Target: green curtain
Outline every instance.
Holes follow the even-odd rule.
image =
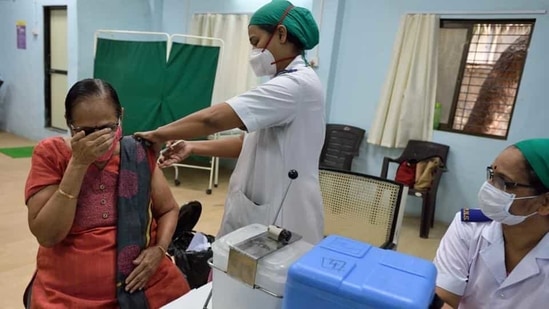
[[[210,106],[215,79],[219,54],[219,47],[205,46],[177,43],[172,44],[168,62],[166,62],[166,42],[140,42],[98,39],[94,69],[94,77],[103,79],[111,83],[118,93],[124,110],[123,130],[126,135],[139,131],[151,130],[202,109]]]
[[[163,102],[161,111],[164,119],[168,122],[173,121],[207,107],[211,105],[212,96],[219,54],[219,47],[205,46],[177,43],[173,43],[170,52],[166,75]],[[204,163],[208,162],[211,158],[192,155],[192,160]]]
[[[163,88],[166,69],[166,57],[167,49],[165,41],[153,42],[140,42],[103,39],[98,39],[94,67],[94,77],[108,81],[116,90],[124,110],[123,127],[124,134],[131,134],[135,132],[154,129],[165,122],[160,118],[163,93]]]
[[[219,54],[219,47],[205,46],[177,43],[173,43],[170,53],[164,84],[164,93],[162,109],[162,116],[165,121],[172,121],[207,107],[211,105],[212,96]]]

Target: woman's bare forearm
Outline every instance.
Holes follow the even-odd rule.
[[[171,210],[167,212],[156,218],[157,224],[157,233],[156,237],[157,245],[161,246],[166,251],[168,247],[172,240],[173,235],[177,224],[178,218],[178,208],[176,207]]]

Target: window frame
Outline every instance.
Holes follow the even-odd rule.
[[[519,93],[522,80],[530,46],[535,27],[536,19],[461,19],[441,18],[439,25],[440,29],[467,29],[466,43],[463,48],[459,70],[457,77],[447,123],[440,123],[436,130],[476,136],[502,140],[507,140],[509,133],[517,100]],[[473,29],[475,24],[531,24],[531,29],[527,44],[526,56],[521,68],[521,73],[517,83],[516,91],[509,116],[509,121],[507,127],[505,136],[478,133],[455,129],[453,128],[454,120],[459,99],[469,52],[473,35]]]

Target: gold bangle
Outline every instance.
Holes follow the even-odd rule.
[[[164,255],[167,255],[167,251],[160,245],[156,245],[156,247],[157,247],[161,250]]]
[[[58,190],[57,191],[63,196],[69,199],[76,199],[76,196],[71,195],[63,191],[62,189],[58,188]]]

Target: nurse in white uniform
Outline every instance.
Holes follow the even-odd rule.
[[[323,209],[318,177],[319,158],[325,135],[324,100],[320,80],[304,58],[304,50],[313,48],[318,42],[319,37],[318,28],[309,10],[293,6],[289,1],[273,1],[261,8],[252,16],[249,27],[249,38],[252,48],[250,63],[256,75],[272,77],[269,81],[248,92],[190,115],[153,131],[135,134],[158,145],[167,141],[200,137],[235,128],[241,128],[247,132],[242,137],[205,141],[185,141],[172,146],[160,157],[161,167],[169,166],[193,154],[198,155],[239,158],[231,176],[222,224],[218,237],[252,223],[270,224],[274,223],[303,236],[306,241],[315,244],[323,238]],[[293,181],[283,202],[283,198],[290,182],[288,174],[291,169],[298,171],[298,177]]]
[[[549,224],[549,139],[533,139],[520,142],[505,149],[487,169],[488,178],[479,191],[479,205],[482,212],[493,222],[462,222],[458,213],[442,240],[434,261],[438,271],[437,282],[437,295],[453,308],[549,308]]]

